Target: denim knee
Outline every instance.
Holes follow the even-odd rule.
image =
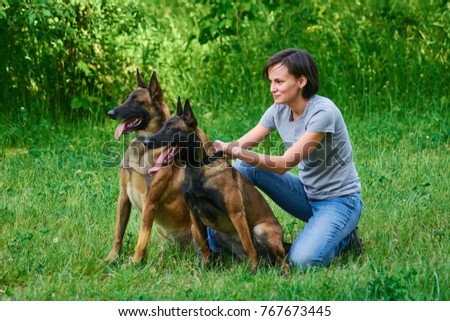
[[[319,258],[315,255],[313,253],[295,252],[290,252],[289,255],[290,264],[294,267],[301,270],[305,270],[309,268],[318,267],[322,267],[326,265],[326,263],[324,264],[323,260]]]

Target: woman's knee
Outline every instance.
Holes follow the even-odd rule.
[[[289,258],[291,266],[298,269],[303,270],[316,267],[323,267],[324,265],[323,260],[319,258],[315,255],[306,253],[292,252],[292,250],[289,254]]]
[[[326,246],[322,243],[316,241],[303,238],[302,240],[297,239],[292,246],[290,251],[288,255],[291,265],[296,268],[304,270],[305,269],[316,267],[324,267],[328,265],[333,258],[335,254],[333,250],[328,250]]]

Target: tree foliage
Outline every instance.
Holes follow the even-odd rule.
[[[0,105],[6,116],[15,115],[20,107],[37,114],[72,119],[81,114],[103,114],[107,106],[115,105],[134,86],[133,75],[136,66],[148,73],[157,70],[170,99],[179,95],[192,97],[203,104],[199,108],[206,111],[216,110],[249,119],[248,106],[258,106],[260,112],[270,103],[266,85],[259,73],[266,59],[277,51],[289,47],[303,48],[311,52],[318,62],[321,79],[321,93],[345,102],[341,108],[355,112],[368,112],[414,108],[420,99],[440,102],[436,105],[440,108],[448,107],[449,77],[448,59],[450,44],[450,4],[445,1],[424,2],[411,0],[406,3],[391,1],[360,1],[355,4],[340,0],[295,2],[278,0],[266,1],[253,0],[242,3],[222,0],[203,0],[194,2],[186,0],[135,1],[99,0],[78,1],[44,0],[10,0],[2,2],[0,16]]]
[[[124,54],[125,45],[132,46],[136,43],[124,44],[118,40],[124,34],[131,39],[138,31],[140,26],[146,23],[141,10],[133,1],[123,1],[124,5],[111,1],[13,1],[3,2],[0,19],[0,60],[1,104],[5,107],[15,109],[23,107],[64,117],[76,116],[76,110],[81,109],[85,112],[96,108],[104,100],[115,99],[119,85],[123,80],[124,70],[132,63]]]

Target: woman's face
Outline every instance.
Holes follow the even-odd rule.
[[[280,64],[276,64],[268,69],[268,78],[270,82],[270,90],[274,98],[275,104],[286,104],[290,106],[300,98],[301,99],[300,89],[306,82],[306,78],[304,77],[297,78],[293,75],[289,73],[287,67]]]

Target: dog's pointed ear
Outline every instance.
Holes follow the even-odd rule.
[[[189,99],[186,99],[185,103],[184,108],[183,116],[189,126],[195,129],[197,126],[197,121],[196,121],[194,113],[193,113]]]
[[[151,99],[155,101],[160,105],[163,103],[163,93],[158,81],[156,74],[154,70],[151,77],[149,82],[148,89],[149,90]]]
[[[140,73],[139,69],[137,68],[136,72],[137,82],[137,86],[142,88],[146,88],[147,86]]]
[[[177,107],[176,115],[179,116],[181,116],[183,114],[183,110],[180,96],[178,96]]]

